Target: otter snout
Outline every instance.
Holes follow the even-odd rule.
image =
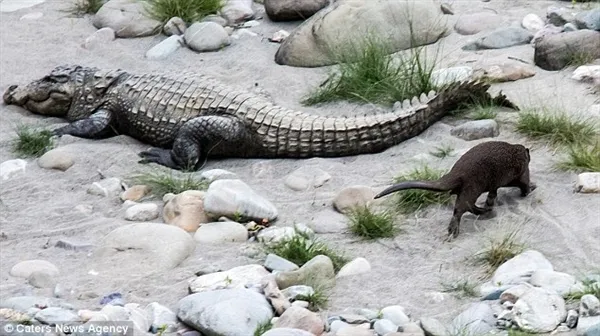
[[[22,90],[18,90],[18,85],[11,85],[5,92],[3,96],[3,100],[5,104],[10,104],[23,105],[27,99],[27,94]]]

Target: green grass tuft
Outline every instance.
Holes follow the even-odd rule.
[[[565,299],[571,302],[573,301],[580,300],[583,295],[590,294],[595,296],[600,299],[600,282],[595,278],[591,278],[589,279],[585,279],[581,281],[583,286],[582,290],[569,293],[565,295]],[[600,272],[596,272],[596,276],[600,276]]]
[[[29,126],[23,125],[19,125],[16,129],[17,138],[13,142],[11,151],[21,157],[39,157],[54,147],[55,145],[52,139],[52,132],[48,129],[45,128],[35,129]]]
[[[253,336],[260,336],[262,335],[271,329],[272,329],[273,325],[270,319],[267,320],[259,324],[256,328],[254,332]]]
[[[75,16],[80,17],[86,14],[96,14],[101,7],[103,6],[106,1],[104,0],[75,0],[73,4],[70,8],[65,11]]]
[[[591,172],[600,172],[600,141],[596,141],[596,143],[592,145],[577,143],[569,146],[568,151],[567,158],[557,164],[557,167],[562,170],[580,172],[584,171]]]
[[[166,22],[173,17],[179,17],[189,24],[200,20],[206,16],[212,14],[216,14],[224,5],[223,0],[143,0],[146,4],[146,10],[150,17],[162,22]]]
[[[174,174],[173,172],[163,171],[157,171],[153,172],[146,172],[137,174],[129,179],[135,184],[146,185],[151,189],[151,193],[156,196],[162,198],[165,194],[170,193],[177,194],[189,190],[207,190],[209,183],[206,181],[195,177],[194,174],[189,173],[185,174]]]
[[[354,208],[350,213],[349,218],[350,221],[349,226],[350,231],[354,234],[367,239],[388,238],[393,237],[399,232],[398,228],[394,222],[394,217],[391,212],[387,211],[378,212],[374,212],[366,206]]]
[[[497,112],[495,111],[493,106],[476,106],[474,110],[469,116],[471,119],[476,120],[495,119],[497,116]]]
[[[474,259],[477,264],[485,265],[487,274],[490,275],[501,265],[508,260],[524,251],[525,245],[517,240],[518,231],[513,231],[506,234],[499,239],[490,239],[488,246],[481,251],[474,255]]]
[[[441,159],[445,158],[449,156],[453,153],[454,149],[451,145],[446,145],[439,147],[435,147],[435,150],[430,152],[430,155],[434,156]]]
[[[396,192],[396,205],[398,210],[402,213],[410,213],[433,204],[449,204],[451,200],[451,195],[446,192],[436,192],[425,190],[413,189],[409,189]],[[414,169],[409,173],[396,177],[394,181],[396,183],[413,180],[435,180],[444,175],[445,171],[433,169],[426,165],[422,167]]]
[[[469,297],[476,297],[480,295],[476,289],[477,285],[465,279],[466,280],[460,280],[449,282],[443,282],[442,285],[443,289],[442,292],[450,293],[454,293],[458,298]]]
[[[393,50],[384,42],[374,36],[370,36],[348,44],[347,48],[330,51],[336,65],[325,82],[313,90],[303,99],[302,103],[308,105],[343,100],[354,102],[380,104],[391,107],[395,102],[405,100],[436,89],[431,79],[435,61],[428,61],[421,46],[412,48],[405,52],[392,57]]]
[[[324,289],[317,288],[313,287],[314,293],[307,295],[299,295],[294,299],[297,301],[305,301],[309,303],[308,309],[314,312],[321,310],[326,308],[329,300],[329,298]]]
[[[288,260],[300,266],[304,265],[308,261],[319,255],[325,255],[331,259],[336,273],[349,261],[344,255],[335,251],[322,242],[315,239],[312,239],[302,232],[296,230],[296,234],[290,238],[273,244],[264,245],[264,248],[267,253],[271,253]]]
[[[547,109],[537,110],[534,109],[521,112],[516,126],[517,131],[523,134],[536,139],[544,139],[549,141],[553,144],[561,144],[566,145],[578,143],[587,143],[598,134],[597,128],[592,119],[588,118],[570,116],[563,112],[555,113],[550,113]]]

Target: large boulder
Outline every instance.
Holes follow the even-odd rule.
[[[536,65],[545,70],[551,71],[560,70],[569,65],[574,58],[583,57],[600,58],[600,32],[591,30],[584,29],[570,32],[547,36],[536,43],[535,48],[534,60]]]
[[[145,3],[135,0],[110,0],[101,7],[93,17],[92,24],[99,29],[107,27],[112,28],[115,32],[117,37],[126,38],[142,37],[152,35],[161,30],[161,22],[150,18],[144,6]]]
[[[304,20],[310,17],[329,4],[329,0],[265,0],[264,3],[266,13],[272,21],[283,21]]]
[[[321,10],[304,22],[287,37],[281,45],[275,56],[276,64],[303,67],[315,67],[335,64],[332,53],[362,40],[370,35],[384,40],[388,45],[391,52],[395,52],[413,47],[434,43],[447,34],[448,30],[446,20],[438,4],[431,0],[414,1],[410,0],[399,0],[395,1],[381,0],[355,0],[351,1],[339,1]]]

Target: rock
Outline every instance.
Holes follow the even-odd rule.
[[[225,0],[225,4],[221,10],[221,15],[227,20],[229,25],[234,25],[254,18],[255,13],[252,7],[252,0]]]
[[[508,27],[504,28],[499,28],[474,41],[462,47],[463,50],[472,50],[495,49],[501,49],[524,44],[528,44],[533,38],[533,34],[528,30],[518,27]]]
[[[145,55],[146,58],[155,60],[164,59],[171,55],[181,47],[183,43],[184,43],[180,35],[172,35],[147,51]]]
[[[366,259],[362,258],[356,258],[343,266],[335,277],[339,278],[349,276],[357,275],[370,272],[371,270],[371,265]]]
[[[285,259],[274,254],[268,254],[266,258],[264,263],[264,267],[270,271],[293,271],[299,269],[299,266]]]
[[[476,13],[473,13],[461,15],[458,19],[454,27],[456,32],[462,35],[471,35],[476,34],[485,30],[491,30],[499,28],[505,25],[505,19],[499,15],[487,12],[480,12]]]
[[[98,182],[94,182],[87,190],[88,194],[107,197],[117,196],[123,191],[123,187],[120,179],[114,177],[110,178],[106,178]]]
[[[367,206],[372,202],[374,197],[376,194],[375,190],[371,187],[359,185],[350,186],[343,189],[337,194],[333,201],[333,205],[336,210],[341,213],[346,214],[356,207]]]
[[[545,25],[545,22],[538,15],[534,14],[527,14],[523,19],[521,24],[523,28],[524,28],[531,31],[538,31],[542,29]]]
[[[274,245],[289,240],[294,237],[297,233],[295,229],[291,227],[283,227],[271,226],[260,231],[257,236],[257,240],[262,243],[269,246]]]
[[[595,317],[593,318],[584,318],[582,322],[580,319],[581,328],[580,329],[578,325],[578,329],[584,330],[583,332],[583,336],[599,336],[600,334],[600,318]],[[587,327],[588,324],[591,324],[591,326]],[[579,336],[579,331],[578,334]]]
[[[298,191],[304,191],[310,188],[316,188],[320,187],[324,184],[331,179],[331,175],[321,169],[317,168],[309,167],[304,166],[299,168],[287,176],[284,182],[287,187],[293,190]]]
[[[245,242],[248,238],[248,231],[244,226],[236,222],[213,222],[200,225],[193,238],[198,242],[206,244],[218,244],[228,242]]]
[[[448,336],[448,332],[445,326],[441,322],[434,318],[424,317],[420,317],[420,324],[426,336]]]
[[[191,293],[194,293],[224,289],[246,288],[248,286],[260,285],[262,279],[270,274],[263,266],[255,264],[249,264],[251,265],[238,266],[226,271],[217,272],[203,275],[191,280],[189,283],[189,289]]]
[[[261,282],[262,290],[267,300],[271,305],[274,309],[277,315],[281,315],[291,307],[291,303],[279,289],[273,276],[270,275],[263,278]]]
[[[304,297],[309,296],[314,294],[314,290],[312,287],[304,285],[293,285],[295,286],[290,286],[282,290],[282,292],[287,298],[291,300],[295,300],[298,296]]]
[[[576,15],[574,22],[578,29],[587,29],[591,30],[600,31],[600,8],[596,8],[591,10],[581,12]]]
[[[273,328],[292,328],[305,330],[316,335],[321,335],[324,330],[324,323],[316,313],[312,312],[307,309],[295,306],[292,306],[286,310],[274,324]]]
[[[530,66],[515,62],[502,62],[502,63],[491,65],[481,69],[479,77],[480,78],[490,82],[503,82],[514,81],[534,76],[536,73],[534,68]]]
[[[531,40],[530,44],[535,47],[536,44],[540,41],[547,36],[555,35],[559,34],[563,32],[563,30],[561,27],[557,27],[553,25],[546,25],[540,30],[535,33],[532,40]]]
[[[163,27],[163,33],[168,36],[179,35],[183,35],[186,29],[187,29],[187,25],[184,20],[179,17],[174,17],[170,19],[169,19]]]
[[[391,333],[395,332],[398,330],[398,326],[391,321],[387,319],[383,318],[385,319],[380,319],[376,320],[373,326],[374,331],[379,335],[387,335]]]
[[[74,159],[72,155],[66,151],[59,148],[55,148],[43,154],[37,161],[39,167],[46,169],[54,169],[62,171],[65,171],[71,167],[74,163]]]
[[[548,36],[538,42],[535,46],[534,60],[536,65],[545,70],[552,71],[559,70],[569,65],[573,58],[579,55],[588,55],[594,58],[600,58],[600,32],[589,30],[577,30],[579,31],[567,32]],[[576,50],[576,55],[573,50]]]
[[[339,233],[346,232],[348,228],[348,217],[345,215],[335,210],[334,207],[328,207],[319,212],[315,214],[311,221],[310,225],[316,233]]]
[[[13,266],[9,272],[9,275],[16,277],[23,278],[29,278],[33,272],[41,272],[49,275],[53,277],[57,277],[60,273],[58,268],[53,264],[47,261],[43,260],[28,260],[17,263]]]
[[[57,307],[49,307],[39,311],[35,316],[35,319],[45,324],[51,325],[62,324],[79,321],[79,317],[76,313],[71,310],[66,309]]]
[[[215,51],[231,44],[229,36],[223,27],[216,23],[212,22],[195,22],[185,31],[184,36],[187,46],[191,49],[198,52],[202,52]]]
[[[315,336],[315,335],[307,331],[299,329],[291,328],[274,328],[276,329],[271,329],[267,331],[268,332],[262,334],[262,336]]]
[[[204,202],[205,192],[196,190],[187,190],[171,197],[167,197],[163,210],[163,219],[165,223],[178,227],[188,232],[195,232],[200,224],[210,222],[210,220],[204,211]]]
[[[593,65],[589,66],[580,66],[575,69],[571,78],[579,81],[586,82],[594,83],[598,85],[600,84],[600,65]]]
[[[137,262],[126,264],[128,274],[145,273],[159,270],[166,271],[176,267],[194,251],[196,245],[193,239],[186,231],[174,226],[155,223],[135,223],[122,226],[112,231],[102,239],[99,247],[95,252],[95,256],[102,259],[103,264],[113,268],[119,264],[118,260],[126,258]]]
[[[406,336],[425,336],[425,334],[423,330],[417,323],[413,322],[409,322],[401,326],[402,330],[402,332],[399,336],[405,335]]]
[[[227,289],[210,291],[188,295],[179,301],[177,316],[186,324],[206,335],[252,335],[259,324],[269,320],[274,316],[270,305],[264,296],[252,290],[239,288],[237,289]]]
[[[329,0],[265,0],[264,3],[266,13],[271,20],[275,22],[282,21],[306,20],[307,19],[329,4]]]
[[[532,287],[517,300],[512,309],[514,316],[513,321],[524,331],[532,333],[543,333],[550,332],[556,328],[567,316],[564,299],[560,296],[551,291],[542,288]]]
[[[253,37],[258,36],[258,34],[253,32],[248,29],[236,29],[231,35],[232,38],[237,39],[238,39],[244,36],[245,35]]]
[[[331,51],[348,46],[357,41],[357,36],[366,36],[370,33],[380,36],[386,36],[386,41],[390,52],[395,52],[413,47],[432,43],[438,40],[447,33],[446,19],[440,9],[439,5],[433,0],[425,0],[416,2],[407,0],[399,1],[385,1],[357,0],[349,2],[345,1],[337,2],[321,10],[300,25],[282,43],[275,55],[275,62],[280,65],[285,65],[303,67],[314,67],[335,64],[336,60],[331,57]],[[419,20],[403,19],[406,15],[419,18]],[[409,34],[411,22],[414,34]]]
[[[146,306],[145,310],[151,322],[150,332],[157,333],[159,329],[164,328],[164,332],[173,332],[177,331],[177,327],[179,323],[177,320],[177,315],[172,311],[168,308],[156,302],[152,302]]]
[[[92,24],[99,29],[108,27],[113,29],[117,37],[124,38],[131,38],[149,36],[154,34],[159,31],[162,24],[158,21],[150,18],[146,13],[143,3],[136,0],[110,0],[102,6],[93,17]]]
[[[450,134],[461,139],[468,141],[476,140],[484,138],[491,138],[499,136],[499,126],[495,120],[491,119],[485,119],[483,120],[476,120],[470,121],[455,127],[451,129]]]
[[[591,294],[586,294],[581,297],[580,307],[579,308],[579,312],[582,317],[596,316],[600,316],[600,300],[595,296]]]
[[[568,9],[564,7],[560,8],[552,6],[547,9],[546,19],[549,23],[556,26],[562,26],[567,23],[574,21],[575,17],[573,13]]]
[[[231,216],[240,215],[244,218],[259,221],[265,219],[272,221],[277,218],[278,214],[277,210],[273,204],[254,191],[245,183],[240,180],[217,180],[210,184],[205,196],[204,205],[205,211],[217,217],[224,216],[230,217]]]
[[[518,285],[517,285],[510,288],[502,292],[502,293],[499,298],[501,303],[507,302],[507,301],[512,303],[513,304],[531,288],[533,287],[531,284],[527,283],[523,283]]]
[[[106,27],[98,30],[88,37],[84,41],[81,46],[83,49],[93,50],[99,47],[106,47],[107,43],[111,42],[116,39],[116,33],[112,28]]]
[[[14,159],[12,160],[5,161],[0,164],[0,177],[2,177],[2,180],[6,180],[15,175],[19,173],[24,172],[27,165],[27,161],[20,159]]]
[[[510,285],[517,285],[529,281],[532,273],[537,270],[548,270],[553,271],[553,266],[540,252],[533,250],[526,250],[505,262],[497,268],[492,277],[491,282],[495,284]]]
[[[217,180],[234,179],[239,179],[237,175],[235,173],[222,169],[212,169],[210,170],[204,171],[200,174],[201,178],[206,180],[210,183]]]
[[[372,336],[374,335],[373,331],[365,328],[366,327],[360,326],[349,326],[342,328],[335,333],[335,336]]]
[[[442,3],[440,6],[441,12],[447,15],[454,15],[454,11],[451,4],[449,3]]]
[[[405,314],[405,309],[401,306],[387,306],[381,310],[381,315],[383,319],[386,319],[398,326],[401,326],[405,324],[410,322],[410,318]]]
[[[221,16],[213,14],[212,14],[204,17],[200,22],[213,22],[218,24],[225,28],[227,27],[228,23],[227,19],[226,19]],[[219,170],[221,169],[216,169]]]
[[[280,43],[287,38],[290,34],[290,33],[284,30],[280,30],[276,32],[275,32],[269,40],[271,42]]]
[[[576,326],[579,316],[576,310],[572,309],[567,312],[567,316],[565,321],[566,325],[569,329],[573,329]]]
[[[566,273],[558,272],[544,269],[540,269],[533,272],[530,279],[529,283],[535,286],[541,287],[552,291],[561,296],[568,294],[572,286],[575,285],[576,281],[575,277]]]
[[[153,203],[148,203],[144,204],[137,204],[130,207],[126,210],[125,215],[125,219],[131,221],[141,222],[150,221],[158,218],[159,214],[159,210],[157,205]]]
[[[95,245],[91,244],[74,241],[69,239],[61,239],[56,242],[55,247],[60,248],[67,250],[78,251],[76,252],[84,251],[88,251],[93,249]]]
[[[13,297],[1,300],[0,303],[0,308],[6,308],[15,310],[21,312],[26,312],[35,307],[57,307],[72,310],[75,308],[65,301],[61,299],[43,297],[33,296],[20,296],[18,297]]]
[[[464,311],[454,318],[447,333],[454,334],[458,332],[463,335],[483,335],[493,330],[496,319],[494,316],[494,312],[488,304],[482,302],[480,303],[474,303],[470,305],[468,309]]]
[[[121,195],[121,200],[124,201],[128,200],[136,202],[138,201],[150,193],[151,189],[148,186],[144,185],[133,185],[125,190]]]
[[[575,24],[571,23],[566,23],[563,27],[562,31],[565,32],[574,31],[578,30],[577,26]]]
[[[460,66],[458,67],[454,67],[434,70],[431,75],[431,81],[437,86],[441,86],[453,83],[455,82],[468,80],[473,74],[473,68],[466,66]]]
[[[326,286],[333,283],[335,274],[333,264],[330,258],[324,255],[318,255],[307,262],[296,271],[280,272],[276,274],[276,280],[279,288],[284,289],[294,285],[306,284],[309,280],[313,283],[321,284]]]
[[[53,275],[48,273],[44,271],[33,271],[27,278],[30,285],[31,285],[38,288],[52,288],[56,285],[56,281],[53,276]]]

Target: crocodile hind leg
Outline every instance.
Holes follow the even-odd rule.
[[[213,148],[224,143],[228,143],[234,145],[242,140],[245,129],[243,123],[237,119],[226,116],[201,116],[189,120],[180,128],[173,144],[172,149],[153,148],[138,154],[142,159],[138,163],[156,163],[173,169],[182,170],[197,170],[204,162]]]

